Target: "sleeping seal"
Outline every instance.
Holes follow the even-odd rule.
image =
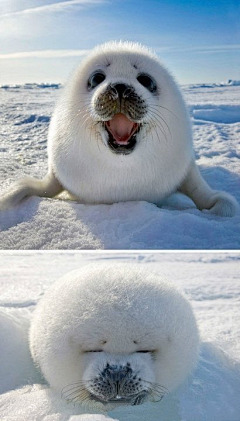
[[[119,405],[139,405],[146,401],[158,401],[184,381],[196,364],[198,356],[199,337],[195,319],[189,303],[172,285],[162,280],[160,276],[138,266],[129,264],[98,264],[88,265],[66,275],[48,290],[37,306],[31,325],[29,341],[32,357],[52,389],[66,400],[77,404],[86,409],[95,409],[101,411],[107,411]]]

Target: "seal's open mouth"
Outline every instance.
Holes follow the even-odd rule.
[[[140,128],[140,125],[128,119],[128,117],[121,113],[118,113],[110,120],[105,123],[105,128],[108,133],[108,143],[112,151],[122,154],[128,154],[132,152],[136,144],[136,135]]]

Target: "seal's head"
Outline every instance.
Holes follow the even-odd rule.
[[[135,43],[127,42],[111,42],[95,48],[83,62],[75,74],[74,81],[75,89],[79,90],[79,99],[81,96],[81,112],[86,118],[86,126],[99,135],[104,144],[109,147],[112,152],[119,154],[129,154],[134,151],[139,142],[144,141],[146,137],[156,136],[156,132],[161,132],[163,139],[167,140],[171,131],[168,119],[173,117],[175,107],[168,103],[167,95],[174,96],[177,103],[179,95],[171,77],[161,64],[156,55],[147,48]],[[175,115],[176,125],[179,117]]]
[[[138,45],[138,51],[136,51],[136,44],[128,43],[109,43],[96,48],[87,60],[88,74],[85,83],[91,99],[90,106],[90,113],[93,120],[97,123],[102,139],[114,153],[127,154],[132,152],[141,137],[140,134],[143,127],[150,122],[153,116],[154,104],[159,95],[160,89],[155,79],[153,66],[156,65],[156,59],[152,54],[149,64],[149,51],[145,48]]]
[[[54,112],[49,129],[48,147],[49,167],[63,187],[83,203],[115,203],[123,201],[146,200],[153,203],[160,204],[170,194],[177,189],[186,175],[193,157],[192,137],[187,109],[180,91],[172,76],[165,68],[156,55],[147,48],[136,43],[126,42],[112,42],[96,47],[84,58],[71,77],[63,90]]]
[[[161,400],[166,393],[170,392],[184,380],[196,363],[198,351],[198,331],[190,305],[182,295],[158,276],[134,265],[120,264],[116,265],[98,264],[85,267],[69,274],[59,281],[48,291],[39,304],[34,316],[30,332],[30,345],[32,356],[50,385],[60,393],[67,400],[101,410],[106,410],[121,404],[138,405],[147,400]]]

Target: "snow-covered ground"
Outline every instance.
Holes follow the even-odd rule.
[[[96,261],[135,262],[161,274],[175,284],[180,290],[184,291],[193,306],[201,334],[202,342],[198,366],[185,384],[172,394],[166,397],[159,403],[150,403],[134,407],[123,407],[108,414],[112,418],[122,421],[240,421],[240,329],[239,318],[240,310],[239,253],[199,253],[136,253],[102,252],[25,252],[17,252],[11,251],[0,254],[0,410],[0,421],[106,421],[104,415],[94,415],[78,416],[78,407],[67,404],[51,392],[40,377],[33,365],[28,351],[27,332],[32,313],[36,304],[48,287],[60,276],[83,265]]]
[[[73,202],[49,199],[31,198],[12,210],[1,212],[0,223],[2,230],[0,234],[0,248],[5,249],[178,249],[240,249],[240,214],[233,218],[221,218],[198,211],[190,200],[176,194],[171,205],[161,208],[146,202],[129,202],[110,205],[84,205]],[[240,203],[240,166],[239,162],[240,152],[239,138],[240,130],[240,83],[232,81],[226,84],[194,85],[186,85],[183,89],[193,123],[194,139],[197,161],[205,178],[213,188],[231,192]],[[14,181],[27,174],[42,177],[47,171],[47,131],[54,104],[61,91],[60,85],[39,85],[30,84],[22,86],[1,86],[0,91],[1,100],[0,121],[1,126],[0,169],[1,191]]]

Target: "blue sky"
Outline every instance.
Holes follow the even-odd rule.
[[[137,41],[154,49],[162,60],[180,83],[220,82],[229,79],[240,79],[240,4],[239,0],[138,0],[0,0],[0,84],[34,82],[63,82],[85,53],[97,44],[114,39]]]

